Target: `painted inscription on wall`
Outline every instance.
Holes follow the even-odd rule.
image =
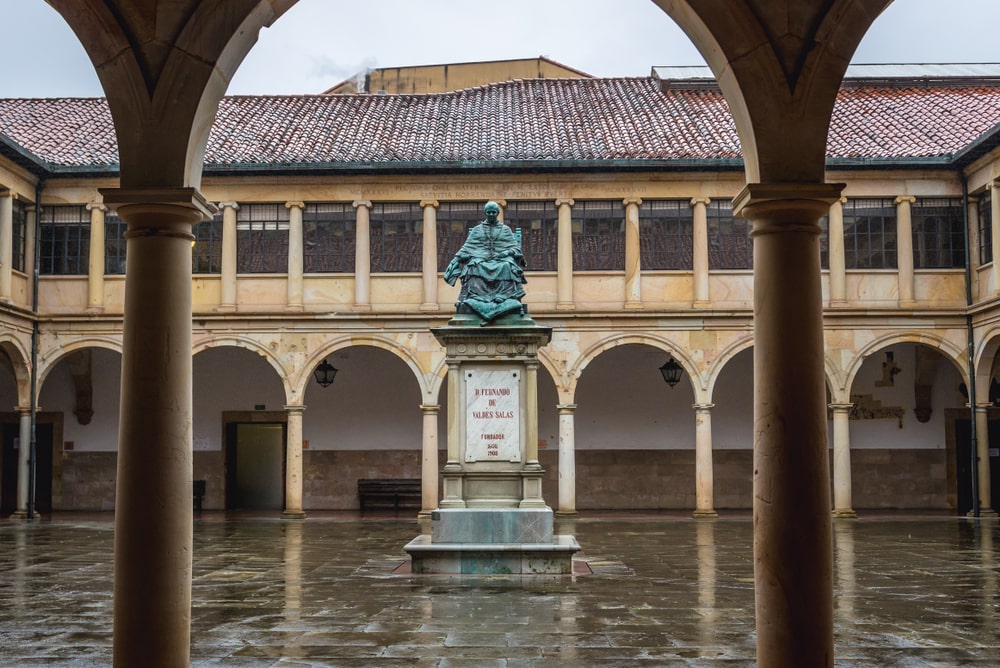
[[[517,462],[521,461],[520,446],[520,416],[519,405],[520,371],[509,369],[496,370],[490,369],[465,369],[466,404],[466,462],[496,461]]]

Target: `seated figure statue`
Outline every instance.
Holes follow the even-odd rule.
[[[456,306],[461,314],[465,308],[481,317],[483,326],[504,315],[521,313],[523,308],[520,300],[525,296],[523,286],[526,282],[523,269],[525,263],[519,243],[511,229],[498,219],[500,208],[496,202],[490,201],[484,207],[485,220],[470,230],[467,239],[446,268],[443,279],[450,285],[454,285],[457,279],[461,278],[462,286]]]

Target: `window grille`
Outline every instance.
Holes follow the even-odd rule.
[[[241,204],[237,212],[237,273],[286,273],[288,256],[288,231],[289,209],[283,204],[272,204]]]
[[[896,207],[892,199],[882,198],[853,199],[844,204],[844,226],[845,264],[847,269],[897,269],[896,214]]]
[[[303,215],[304,273],[354,273],[356,254],[356,210],[350,203],[317,203],[306,205]]]
[[[962,200],[957,198],[943,199],[928,199],[920,198],[911,207],[911,218],[913,245],[913,266],[917,269],[944,268],[960,268],[965,266],[964,218]]]
[[[25,256],[27,220],[27,211],[24,202],[17,199],[13,200],[12,253],[12,268],[17,271],[25,272]]]
[[[829,216],[825,215],[818,221],[821,231],[819,239],[820,249],[820,255],[821,269],[825,270],[829,269]]]
[[[744,270],[753,268],[752,242],[750,237],[751,225],[749,219],[733,217],[731,201],[726,200],[712,200],[707,206],[707,218],[709,253],[709,268],[721,270]]]
[[[216,274],[221,273],[223,223],[223,213],[220,209],[214,216],[212,220],[196,224],[193,228],[195,239],[192,255],[192,273],[197,274]]]
[[[979,248],[980,265],[984,265],[993,261],[992,237],[992,221],[991,190],[986,190],[979,198],[977,203]]]
[[[115,213],[110,211],[105,214],[105,275],[124,275],[126,271],[126,241],[124,234],[128,225]]]
[[[640,252],[640,262],[643,270],[691,270],[693,266],[693,209],[688,200],[646,200],[639,206]]]
[[[42,209],[39,221],[40,225],[39,251],[40,259],[39,273],[46,275],[84,275],[88,273],[88,264],[90,233],[90,213],[85,206],[47,206]]]
[[[464,243],[468,235],[468,231],[484,219],[482,205],[476,202],[441,202],[436,212],[437,230],[437,272],[443,272],[448,264]]]
[[[374,203],[370,213],[371,272],[422,272],[422,238],[423,212],[418,203]]]
[[[572,238],[574,271],[623,271],[625,264],[624,241],[624,208],[620,200],[612,201],[577,201],[572,210]]]
[[[558,209],[553,201],[515,201],[508,203],[504,210],[504,221],[513,231],[521,230],[521,244],[526,264],[526,269],[530,271],[556,271],[558,267]]]

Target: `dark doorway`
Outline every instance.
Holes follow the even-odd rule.
[[[0,463],[2,470],[2,498],[0,498],[0,515],[6,516],[17,510],[17,491],[19,440],[20,432],[19,419],[15,415],[12,421],[5,419],[2,426],[2,457]],[[35,493],[34,507],[37,512],[50,513],[52,509],[52,490],[53,460],[52,456],[53,424],[46,422],[36,422],[36,448]]]
[[[973,507],[972,462],[970,419],[958,419],[955,424],[956,481],[957,485],[957,510],[960,515],[966,515]],[[1000,448],[1000,420],[989,419],[988,423],[990,456],[989,461],[991,476],[991,508],[997,510],[1000,503],[1000,457],[997,453]],[[980,433],[977,438],[983,438]]]
[[[226,510],[282,510],[284,506],[285,423],[227,423],[226,428]]]

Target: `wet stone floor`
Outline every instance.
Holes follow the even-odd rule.
[[[412,576],[405,573],[403,546],[420,531],[414,520],[310,518],[302,522],[271,519],[231,519],[207,516],[195,521],[192,636],[192,666],[477,666],[751,666],[755,664],[751,521],[747,518],[710,521],[653,517],[583,518],[572,525],[592,574],[575,576],[491,577]],[[836,666],[1000,666],[1000,525],[994,520],[895,517],[834,521]],[[0,666],[109,666],[111,661],[113,519],[109,516],[93,519],[57,517],[31,523],[0,520]]]

